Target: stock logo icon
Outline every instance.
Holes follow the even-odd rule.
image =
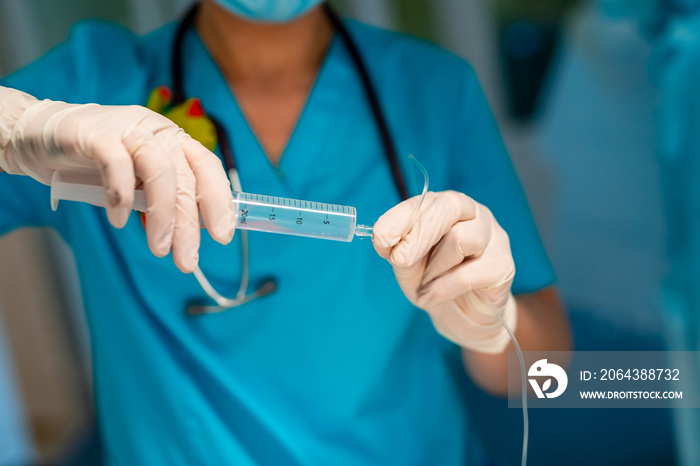
[[[566,373],[559,365],[552,363],[548,363],[546,359],[542,359],[533,363],[528,372],[528,380],[538,398],[555,398],[561,395],[565,390],[568,384],[568,378]],[[552,379],[555,379],[557,383],[555,391],[548,392],[552,386]],[[542,386],[539,385],[538,379],[543,380]]]

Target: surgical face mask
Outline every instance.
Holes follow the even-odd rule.
[[[290,21],[304,14],[324,0],[213,0],[218,4],[229,11],[237,15],[253,21],[266,22],[274,22],[278,23]]]

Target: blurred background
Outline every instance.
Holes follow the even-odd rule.
[[[494,110],[559,279],[559,286],[572,318],[576,350],[633,350],[698,349],[694,334],[683,325],[694,300],[685,296],[695,287],[693,261],[680,261],[694,250],[694,223],[681,220],[698,217],[693,203],[673,202],[686,197],[693,174],[683,168],[694,150],[689,130],[695,117],[680,87],[692,90],[693,67],[681,68],[679,57],[692,57],[695,49],[695,0],[338,0],[333,2],[345,15],[376,25],[420,36],[468,59],[474,66]],[[92,402],[89,347],[71,252],[49,231],[22,230],[0,238],[0,466],[33,464],[100,465],[100,445]],[[692,415],[660,410],[531,410],[530,465],[647,465],[700,464],[694,448],[699,431]],[[13,72],[65,39],[72,24],[84,18],[103,18],[120,23],[143,34],[179,17],[191,0],[0,0],[0,76]],[[520,463],[522,413],[472,387],[469,394],[472,420],[495,466]],[[684,237],[686,242],[669,242],[670,237]],[[672,177],[678,172],[690,173],[682,179]]]

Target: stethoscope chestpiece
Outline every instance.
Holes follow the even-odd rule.
[[[219,307],[217,306],[212,306],[204,304],[200,302],[189,302],[186,307],[186,313],[190,316],[195,316],[213,313],[207,309],[209,308],[214,307]]]

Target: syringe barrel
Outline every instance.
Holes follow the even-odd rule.
[[[237,228],[244,229],[348,242],[353,240],[356,221],[356,211],[354,207],[275,197],[271,196],[242,193],[234,193],[234,201],[237,211]]]
[[[237,224],[235,228],[348,242],[353,240],[356,223],[356,211],[354,207],[337,205],[238,192],[233,192]],[[104,186],[76,183],[63,181],[59,173],[55,172],[52,179],[51,192],[52,209],[56,210],[60,199],[83,202],[98,206],[105,206]],[[144,192],[140,190],[135,190],[133,209],[144,212],[147,208]]]
[[[104,187],[100,185],[80,183],[73,181],[67,181],[63,180],[59,172],[54,171],[51,182],[51,204],[53,211],[57,210],[59,201],[64,200],[82,202],[97,206],[106,207],[105,195],[105,191]],[[145,193],[141,190],[135,190],[134,195],[134,199],[132,208],[137,211],[146,212],[147,208]]]

